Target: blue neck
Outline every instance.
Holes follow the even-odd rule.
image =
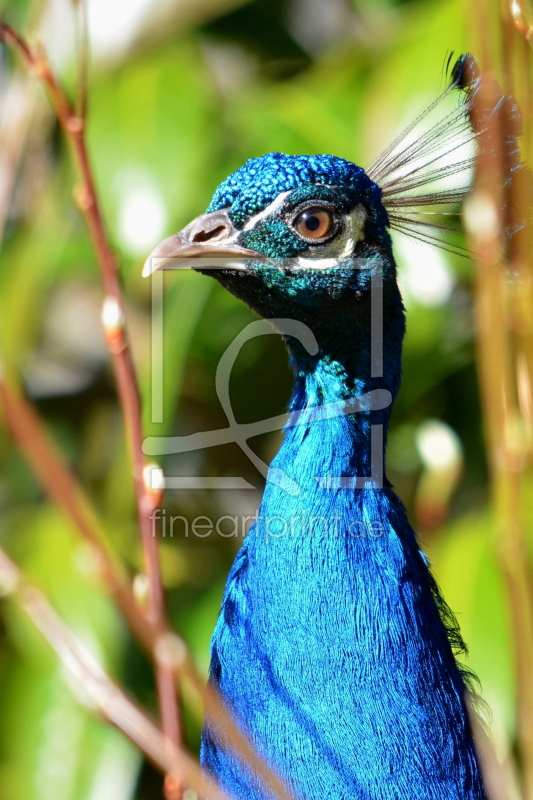
[[[308,437],[313,438],[315,460],[320,460],[330,475],[353,477],[370,475],[371,439],[371,426],[381,426],[383,449],[385,445],[395,387],[388,384],[382,379],[360,378],[351,381],[348,371],[338,362],[326,358],[319,361],[313,371],[305,374],[297,372],[289,409],[294,412],[299,412],[298,425],[286,430],[284,443],[274,464],[280,460],[289,468],[298,458],[300,448]],[[376,411],[372,399],[376,397],[376,390],[385,390],[385,396],[390,397],[390,405]],[[363,409],[350,414],[350,401],[361,396],[370,398],[363,403]],[[302,463],[303,473],[293,477],[306,480],[309,463]],[[320,415],[327,409],[328,419],[320,419]]]
[[[312,359],[290,341],[289,346],[295,377],[293,391],[289,406],[298,424],[286,427],[283,444],[272,465],[272,471],[281,470],[300,486],[302,492],[315,494],[318,477],[334,476],[352,478],[370,477],[371,473],[371,446],[374,441],[374,462],[377,458],[376,444],[380,452],[379,457],[383,466],[387,434],[393,403],[399,389],[401,376],[401,349],[404,325],[402,303],[397,303],[389,321],[387,333],[392,332],[385,340],[382,377],[372,377],[368,328],[364,330],[352,324],[351,335],[345,338],[350,343],[338,357],[330,355],[319,340],[319,353]],[[368,398],[357,413],[350,413],[350,401],[361,396]],[[384,465],[381,477],[386,485]],[[328,341],[330,352],[335,349]]]

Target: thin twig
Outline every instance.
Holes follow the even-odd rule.
[[[137,638],[151,646],[153,639],[151,626],[141,615],[132,593],[120,566],[106,546],[101,526],[95,513],[78,483],[63,462],[54,444],[44,429],[42,423],[30,404],[3,374],[0,378],[0,410],[5,424],[49,497],[65,511],[76,527],[93,549],[101,576]]]
[[[94,549],[102,578],[115,599],[133,633],[150,656],[155,658],[172,680],[186,678],[202,701],[207,716],[222,734],[222,738],[235,752],[241,762],[248,764],[275,796],[283,800],[291,800],[291,796],[285,785],[258,754],[253,743],[234,720],[215,688],[205,684],[188,653],[184,642],[178,635],[162,627],[158,628],[141,616],[129,586],[122,577],[120,567],[106,550],[98,519],[79,485],[64,463],[31,405],[3,376],[0,380],[0,409],[7,427],[48,495],[66,512],[81,533]],[[0,580],[0,596],[3,591]]]
[[[25,147],[31,120],[34,113],[35,100],[33,91],[27,78],[22,79],[17,76],[10,81],[2,99],[0,137],[0,239],[2,238],[12,193],[16,178],[18,165]]]
[[[528,20],[522,4],[519,0],[509,0],[509,12],[513,23],[516,29],[524,36],[530,47],[533,47],[533,25],[530,19]]]
[[[214,685],[204,683],[190,658],[186,658],[181,665],[181,674],[188,679],[196,692],[203,700],[206,720],[217,732],[222,740],[234,750],[239,760],[250,767],[254,774],[258,776],[271,795],[280,800],[295,800],[286,783],[275,773],[258,753],[252,740],[241,728],[230,713]]]
[[[212,683],[205,684],[183,642],[176,634],[169,632],[159,637],[155,645],[162,661],[167,664],[175,675],[187,681],[202,702],[207,723],[217,732],[217,738],[233,751],[239,760],[257,776],[270,794],[280,800],[295,800],[286,783],[281,780],[258,753],[254,744],[248,734],[243,731],[224,702],[220,693]]]
[[[147,465],[142,450],[142,430],[140,397],[130,349],[126,334],[124,308],[115,259],[108,243],[85,142],[85,117],[77,114],[56,78],[43,51],[31,48],[19,33],[5,23],[0,23],[0,38],[15,46],[32,72],[39,77],[47,89],[52,106],[70,144],[80,173],[81,183],[75,194],[78,205],[85,218],[99,265],[105,295],[102,316],[106,339],[113,361],[119,400],[123,412],[127,438],[133,465],[133,476],[137,510],[149,594],[147,613],[150,622],[159,628],[165,625],[164,598],[156,540],[152,533],[150,516],[160,501],[160,494],[152,492],[145,479]],[[155,664],[160,714],[164,731],[168,738],[179,745],[181,738],[176,684],[166,666]]]
[[[89,60],[89,48],[87,18],[87,5],[85,0],[73,0],[76,17],[76,32],[78,57],[77,95],[76,99],[77,113],[83,120],[87,120],[88,96]]]
[[[492,475],[492,489],[499,536],[499,561],[505,583],[511,616],[519,702],[517,709],[517,739],[521,757],[524,800],[533,800],[533,685],[530,678],[533,665],[533,591],[523,514],[525,505],[520,474],[522,457],[512,439],[513,422],[520,418],[514,380],[512,350],[506,305],[508,293],[505,259],[507,253],[505,214],[513,207],[505,146],[516,134],[506,105],[500,103],[501,91],[490,74],[484,74],[473,98],[470,113],[474,130],[479,130],[475,188],[465,207],[465,221],[476,266],[476,303],[478,366],[487,442],[488,458]],[[497,108],[498,112],[487,121],[487,112]]]
[[[3,595],[12,594],[53,649],[72,678],[75,686],[77,699],[84,703],[121,731],[158,767],[193,789],[201,796],[210,800],[231,800],[202,770],[197,763],[164,735],[148,717],[114,684],[94,657],[60,617],[40,590],[23,583],[19,570],[0,548],[0,591]]]
[[[247,763],[280,800],[292,800],[292,796],[285,785],[259,755],[249,737],[240,730],[215,688],[205,685],[180,638],[168,630],[164,614],[163,598],[155,538],[151,536],[150,514],[157,505],[158,495],[145,487],[145,465],[141,449],[140,403],[128,345],[124,329],[124,313],[114,259],[106,240],[84,142],[84,122],[74,112],[58,84],[44,55],[31,49],[16,31],[0,21],[0,38],[16,45],[30,67],[45,83],[58,119],[74,147],[82,177],[82,188],[75,194],[85,216],[99,261],[106,296],[102,313],[107,342],[113,355],[118,388],[134,457],[134,474],[143,542],[151,590],[151,607],[148,619],[142,617],[131,592],[113,561],[107,554],[99,533],[99,524],[75,479],[66,467],[29,403],[4,379],[0,379],[0,404],[10,430],[48,494],[65,509],[75,524],[97,551],[102,575],[117,601],[132,631],[158,665],[157,678],[163,729],[168,740],[179,743],[179,728],[171,728],[178,725],[176,683],[182,670],[203,701],[206,713],[242,762]],[[169,800],[181,794],[181,782],[167,781]],[[169,658],[169,641],[173,655]]]

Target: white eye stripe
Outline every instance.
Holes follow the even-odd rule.
[[[324,269],[334,267],[338,264],[338,257],[320,258],[307,258],[303,256],[299,256],[297,259],[297,267],[304,269]]]
[[[350,214],[344,217],[345,227],[350,229],[353,237],[354,243],[364,238],[364,226],[366,221],[367,215],[366,211],[362,205],[357,205]],[[279,194],[272,203],[250,218],[244,225],[243,230],[246,231],[253,229],[266,218],[272,215],[282,207],[286,199],[291,193],[292,189]]]
[[[298,257],[297,262],[299,268],[328,268],[336,265],[340,259],[349,257],[353,252],[356,243],[364,239],[364,230],[367,217],[367,212],[363,205],[359,204],[347,215],[343,217],[343,231],[331,241],[321,245],[317,245],[318,252],[310,250],[304,255]],[[253,229],[265,219],[280,209],[291,191],[280,193],[271,204],[248,220],[243,229],[245,231]]]
[[[368,214],[364,206],[359,203],[348,216],[348,220],[350,220],[352,237],[355,243],[364,239],[364,230]]]
[[[291,191],[286,191],[277,196],[273,202],[248,220],[244,226],[243,230],[249,230],[255,228],[262,220],[276,212],[283,204]]]

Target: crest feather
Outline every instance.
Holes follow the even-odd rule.
[[[461,204],[471,189],[480,133],[491,125],[504,106],[516,122],[520,117],[520,112],[513,98],[501,96],[496,105],[485,113],[482,127],[474,131],[471,124],[471,116],[479,89],[481,79],[475,58],[468,53],[459,57],[451,70],[450,81],[445,90],[414,119],[367,170],[368,176],[381,187],[383,204],[387,211],[391,228],[423,241],[464,256],[467,252],[462,240],[459,213]],[[520,166],[516,137],[509,135],[503,143],[507,163],[512,165],[511,172]],[[455,96],[456,100],[444,115],[437,116],[442,104]]]

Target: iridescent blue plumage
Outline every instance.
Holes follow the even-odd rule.
[[[370,180],[362,168],[344,159],[328,155],[304,156],[288,156],[282,153],[271,153],[259,158],[251,159],[241,168],[231,175],[217,188],[208,209],[212,211],[228,207],[234,223],[238,226],[275,200],[282,192],[307,186],[332,185],[358,190],[362,194],[366,193],[370,196],[380,197],[381,193],[379,187]]]
[[[371,425],[388,427],[391,407],[319,419],[309,409],[347,400],[378,388],[396,396],[400,383],[404,315],[380,189],[358,166],[332,156],[288,156],[277,153],[249,161],[216,190],[209,212],[225,209],[235,229],[235,242],[273,259],[273,264],[250,260],[246,271],[219,270],[211,274],[265,318],[292,318],[308,326],[318,342],[318,352],[313,356],[294,338],[285,336],[296,378],[290,408],[309,414],[287,430],[270,474],[286,474],[300,490],[288,492],[278,479],[267,483],[258,519],[247,537],[231,571],[212,644],[211,680],[264,757],[301,800],[482,800],[484,796],[464,699],[466,675],[458,667],[453,653],[464,647],[453,616],[440,596],[402,506],[386,479],[381,488],[374,482],[365,488],[328,488],[319,477],[352,478],[371,474]],[[203,735],[202,764],[238,800],[262,800],[269,796],[248,768],[242,765],[220,732],[208,721]],[[383,364],[374,369],[371,354],[371,288],[373,276],[383,276]],[[301,209],[325,209],[334,219],[328,233],[319,243],[298,236]]]

